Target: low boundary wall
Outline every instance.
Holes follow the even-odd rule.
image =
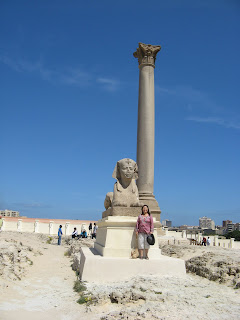
[[[3,217],[3,222],[2,231],[15,231],[22,232],[37,233],[41,233],[51,235],[57,235],[58,231],[59,225],[62,225],[62,229],[63,235],[71,235],[73,231],[74,227],[76,227],[79,234],[84,228],[89,234],[89,230],[88,228],[91,221],[93,225],[93,223],[97,221],[79,220],[75,220],[53,219],[45,219],[25,218]]]
[[[165,236],[159,237],[159,243],[163,245],[166,244],[174,244],[179,245],[184,243],[185,244],[200,245],[202,242],[203,237],[207,238],[209,237],[210,239],[210,246],[217,246],[225,248],[229,248],[240,249],[240,242],[238,241],[236,242],[234,238],[228,239],[223,239],[218,237],[218,235],[211,236],[203,236],[202,233],[195,234],[189,233],[188,234],[186,230],[181,231],[183,232],[171,231],[165,230]]]

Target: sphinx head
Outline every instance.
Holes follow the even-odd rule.
[[[120,181],[127,180],[132,180],[132,179],[136,180],[138,177],[138,168],[137,164],[134,160],[127,158],[126,158],[118,161],[115,167],[112,177]]]

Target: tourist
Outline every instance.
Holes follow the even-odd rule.
[[[87,233],[85,229],[81,232],[80,237],[83,238],[87,238]]]
[[[61,241],[62,235],[63,234],[62,231],[62,225],[60,225],[58,231],[58,245],[61,245]]]
[[[74,232],[73,230],[72,237],[73,239],[78,236],[78,232],[76,227],[74,227]]]
[[[209,237],[207,239],[207,246],[210,246],[211,241]]]
[[[89,228],[89,235],[91,238],[92,232],[92,223],[90,221]]]
[[[147,236],[148,234],[152,234],[154,231],[153,219],[150,213],[149,208],[146,204],[142,208],[142,212],[139,216],[137,220],[136,229],[136,235],[138,236],[138,240],[139,258],[142,259],[144,258],[148,260],[149,259],[148,254],[149,247],[150,247],[147,241]]]
[[[2,216],[0,216],[0,233],[2,230],[3,221]]]
[[[98,227],[95,222],[94,224],[92,236],[92,240],[94,237],[96,240],[96,235]]]
[[[203,236],[202,245],[206,246],[206,238],[204,237]]]

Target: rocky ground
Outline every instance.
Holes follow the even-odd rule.
[[[200,319],[204,318],[213,319],[240,319],[240,309],[239,305],[240,297],[239,280],[240,250],[184,245],[174,246],[166,245],[161,248],[163,254],[184,259],[189,273],[184,277],[160,277],[148,276],[147,271],[145,276],[137,276],[128,281],[118,282],[109,284],[79,283],[76,273],[72,271],[73,262],[79,255],[79,246],[93,246],[93,240],[89,239],[72,240],[68,238],[64,239],[62,246],[57,246],[57,237],[51,238],[46,235],[3,232],[0,235],[0,287],[1,291],[0,310],[0,320],[23,319],[37,319],[75,320],[81,318],[97,320],[124,319],[132,320],[141,319]]]
[[[236,289],[240,287],[240,250],[234,249],[228,249],[224,248],[207,246],[183,245],[180,246],[176,245],[165,245],[161,247],[162,254],[173,257],[184,259],[186,267],[187,272],[192,273],[216,282],[223,283],[228,286],[231,286]]]

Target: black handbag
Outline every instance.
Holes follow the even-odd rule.
[[[154,245],[155,243],[155,238],[153,234],[149,234],[147,237],[147,241],[149,245]]]

